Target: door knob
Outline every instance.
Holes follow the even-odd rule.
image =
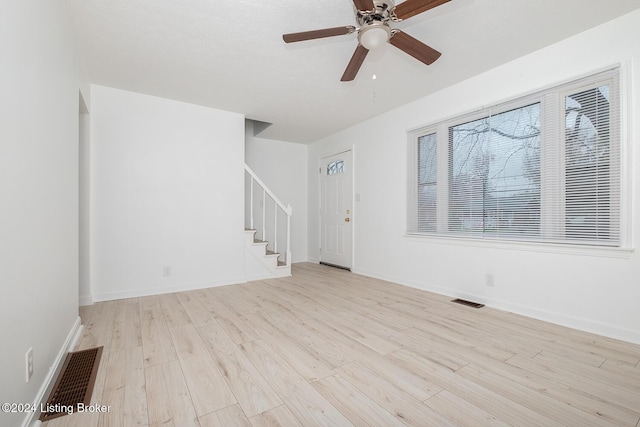
[[[343,220],[346,222],[350,222],[350,217],[349,219],[348,217]]]

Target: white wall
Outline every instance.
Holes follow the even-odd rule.
[[[629,217],[633,230],[632,247],[640,248],[640,186],[637,179],[640,162],[640,150],[636,147],[640,129],[637,113],[640,109],[640,61],[640,10],[539,51],[319,141],[309,148],[309,165],[316,165],[319,158],[355,146],[355,191],[361,198],[354,206],[355,272],[377,277],[445,294],[470,298],[501,308],[585,330],[640,343],[640,310],[636,307],[640,297],[640,256],[636,253],[566,252],[532,248],[526,245],[480,245],[448,239],[406,238],[407,130],[431,123],[590,73],[621,62],[626,62],[629,69],[628,106],[628,159],[631,167],[625,172],[629,182],[634,184],[627,200],[632,204],[634,215]],[[318,215],[319,186],[317,174],[309,173],[309,258],[317,261],[319,220]],[[495,287],[485,287],[485,272],[495,273]]]
[[[308,149],[307,145],[265,139],[253,136],[253,131],[250,120],[248,121],[246,137],[246,143],[245,162],[274,193],[285,205],[291,205],[293,212],[291,223],[291,242],[292,262],[304,262],[308,260],[307,251],[308,244],[307,239],[307,220],[308,216],[307,205],[307,163]]]
[[[90,200],[91,196],[90,181],[90,118],[87,110],[82,108],[79,117],[79,223],[79,305],[92,305],[90,279]],[[85,99],[80,99],[82,105]]]
[[[78,319],[78,125],[80,69],[70,31],[70,24],[63,0],[23,0],[0,2],[0,51],[3,55],[0,70],[0,254],[1,279],[0,318],[3,333],[0,348],[0,402],[33,402],[48,377],[49,369],[60,354]],[[19,426],[28,414],[0,412],[0,426]],[[25,383],[25,353],[30,346],[34,349],[34,373],[30,381]]]
[[[93,85],[91,97],[91,283],[93,300],[97,301],[244,282],[243,207],[244,116],[237,114],[155,97]],[[164,277],[164,267],[170,267],[171,276]]]

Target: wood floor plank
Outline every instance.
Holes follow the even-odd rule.
[[[637,349],[637,345],[569,328],[563,328],[550,323],[509,313],[504,313],[505,320],[518,324],[521,328],[534,329],[539,334],[546,337],[547,349],[552,352],[578,360],[585,358],[585,360],[593,360],[594,366],[600,366],[606,359],[635,364],[640,360],[640,354]]]
[[[405,426],[405,424],[370,398],[356,387],[339,375],[334,375],[315,382],[313,385],[330,402],[348,418],[350,422],[357,426]]]
[[[127,357],[126,366],[126,383],[124,389],[125,396],[124,403],[124,425],[143,426],[148,425],[147,408],[147,404],[145,388],[146,386],[144,372],[144,364],[142,347],[134,347],[125,349]]]
[[[368,329],[364,329],[359,325],[353,323],[340,317],[340,315],[329,311],[323,311],[314,315],[317,319],[347,336],[351,339],[360,343],[382,355],[395,351],[401,348],[400,344],[395,343],[388,339],[382,337]]]
[[[536,363],[539,364],[541,371],[544,367],[544,372],[564,372],[572,374],[569,378],[576,376],[596,383],[593,385],[603,384],[614,388],[620,391],[611,391],[615,395],[618,393],[626,393],[631,396],[638,396],[638,401],[640,401],[640,372],[635,368],[623,362],[606,361],[598,368],[588,365],[577,363],[575,361],[543,351],[531,359]]]
[[[380,354],[387,354],[401,348],[401,345],[397,343],[397,340],[401,339],[402,333],[393,328],[389,327],[383,322],[378,322],[377,320],[360,315],[350,310],[337,310],[330,313],[340,320],[338,324],[354,325],[359,331],[365,331],[373,336],[380,338],[382,341],[376,344]],[[397,338],[395,343],[391,338]]]
[[[437,426],[447,426],[454,425],[453,421],[444,417],[439,413],[433,410],[412,396],[396,383],[380,376],[372,370],[354,362],[336,369],[337,373],[356,386],[359,390],[393,415],[397,420],[410,426],[420,426],[424,425],[425,420],[429,420],[430,425]]]
[[[606,360],[599,368],[607,372],[614,374],[617,378],[622,377],[626,379],[625,386],[630,387],[635,390],[640,388],[640,370],[637,365],[634,366],[628,363],[610,360]]]
[[[470,357],[473,353],[464,351],[464,349],[453,343],[437,338],[429,339],[426,337],[415,328],[410,328],[403,331],[402,344],[405,349],[409,349],[413,352],[452,371],[456,371],[469,363]]]
[[[127,352],[124,348],[120,350],[111,351],[103,362],[106,363],[106,368],[107,374],[104,383],[101,404],[107,405],[111,408],[108,412],[99,414],[99,426],[120,426],[124,425],[125,389],[127,378],[127,371],[126,367],[127,363]]]
[[[199,417],[199,422],[202,427],[251,427],[251,424],[239,405],[232,405],[201,417]]]
[[[216,323],[211,323],[198,329],[199,333],[222,374],[227,384],[235,396],[245,415],[250,417],[284,404],[251,362],[245,356],[221,327]]]
[[[146,390],[147,394],[149,421],[149,427],[170,425],[192,427],[200,427],[190,394],[183,375],[181,366],[178,361],[171,361],[164,364],[149,367],[145,370],[147,386]]]
[[[361,306],[354,309],[354,313],[357,313],[364,317],[373,319],[380,323],[384,324],[388,327],[400,331],[407,329],[415,325],[415,318],[408,316],[403,316],[399,313],[386,305],[376,304],[377,305]]]
[[[471,331],[465,332],[461,331],[457,328],[452,326],[446,322],[440,321],[434,316],[429,315],[430,322],[428,324],[422,323],[415,328],[418,333],[426,335],[431,338],[438,337],[466,349],[468,351],[472,351],[499,360],[506,360],[514,355],[516,350],[504,344],[496,344],[482,338],[480,334],[476,334]]]
[[[250,418],[251,425],[254,427],[302,427],[302,425],[289,409],[288,409],[286,405],[283,405],[273,409],[262,413]]]
[[[258,305],[260,306],[260,310],[256,310],[256,311],[272,309],[276,311],[287,310],[290,305],[287,301],[283,300],[277,290],[271,287],[267,281],[255,281],[253,282],[248,282],[245,287],[246,295],[254,301]]]
[[[164,320],[168,328],[176,328],[183,325],[192,324],[192,322],[187,313],[185,308],[180,302],[176,293],[171,293],[167,294],[161,294],[156,297],[160,305]]]
[[[123,300],[118,301],[116,308],[116,314],[111,345],[114,350],[137,347],[142,345],[140,316],[138,298]]]
[[[173,360],[177,360],[177,357],[171,336],[165,322],[160,305],[156,302],[154,298],[150,297],[141,300],[152,302],[148,304],[141,303],[141,337],[145,366],[147,367],[166,363]]]
[[[249,315],[251,313],[240,313],[234,310],[225,302],[221,300],[218,296],[220,292],[217,287],[212,289],[203,289],[194,292],[207,307],[211,314],[226,331],[236,344],[255,340],[261,338],[257,332],[250,326],[246,319],[245,315]],[[225,296],[223,293],[222,298],[230,298]]]
[[[146,391],[148,403],[148,419],[150,427],[154,427],[168,425],[175,425],[172,414],[168,387],[166,382],[163,363],[146,367],[145,371]],[[168,363],[179,363],[177,361]]]
[[[544,386],[544,393],[557,399],[614,424],[621,425],[633,425],[640,415],[640,393],[619,388],[602,382],[597,383],[592,379],[576,375],[567,375],[568,372],[553,368],[546,364],[542,364],[532,359],[519,356],[515,356],[505,363],[525,371],[526,378],[521,378],[517,381],[526,386],[538,389]],[[513,374],[514,370],[508,368],[504,365],[497,367],[493,365],[491,370],[502,373]]]
[[[456,395],[446,390],[443,390],[437,394],[424,401],[424,403],[432,409],[442,414],[460,426],[506,426],[510,425],[503,421]]]
[[[226,383],[215,362],[211,357],[205,345],[192,323],[176,328],[169,329],[171,334],[185,379],[188,388],[195,408],[196,413],[199,417],[237,403],[236,399]]]
[[[421,356],[406,350],[400,350],[388,356],[391,360],[395,360],[399,363],[404,363],[419,375],[427,377],[442,388],[463,399],[486,412],[493,415],[511,425],[539,426],[543,427],[552,426],[561,426],[562,424],[548,417],[543,413],[536,412],[512,400],[501,391],[494,391],[466,378],[461,376],[445,367]]]
[[[142,347],[135,347],[112,351],[108,356],[107,376],[104,385],[104,391],[100,400],[101,405],[111,406],[111,410],[99,414],[99,426],[122,426],[133,425],[144,426],[148,425],[146,392],[145,393],[146,384],[144,375]]]
[[[517,379],[498,374],[483,367],[470,364],[458,370],[456,374],[495,392],[500,392],[511,400],[538,413],[542,414],[564,425],[587,425],[608,426],[612,427],[617,425],[598,416],[590,414],[552,397],[519,383]]]
[[[287,352],[281,352],[280,356],[304,378],[308,381],[314,381],[332,374],[332,367],[307,349],[304,345],[299,344],[296,340],[292,338],[286,330],[282,330],[270,324],[268,318],[262,317],[265,313],[259,312],[248,316],[249,321],[253,324],[255,329],[260,331],[260,335],[263,336],[262,341],[269,343],[272,348],[286,348]]]
[[[214,321],[214,318],[200,300],[195,292],[190,291],[188,292],[182,292],[177,294],[178,299],[184,308],[187,315],[191,320],[191,321],[196,327],[200,327]]]
[[[346,354],[342,352],[329,341],[314,333],[307,328],[301,320],[288,310],[275,311],[273,310],[262,310],[253,316],[254,322],[259,322],[260,326],[255,327],[267,327],[266,331],[267,335],[273,335],[274,331],[287,331],[287,337],[311,354],[314,358],[319,359],[331,368],[339,366],[354,360]]]
[[[244,283],[239,285],[229,286],[223,286],[215,288],[213,292],[218,299],[226,306],[233,311],[246,314],[255,312],[262,308],[262,307],[251,298],[247,298],[247,293],[244,289]]]
[[[348,420],[302,377],[272,348],[262,340],[248,342],[239,346],[245,354],[253,363],[279,394],[297,419],[305,426],[325,426],[329,425],[344,426],[352,425]]]

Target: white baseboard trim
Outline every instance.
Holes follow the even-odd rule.
[[[39,408],[44,399],[48,396],[54,384],[54,381],[58,374],[61,368],[67,353],[73,350],[79,341],[82,334],[83,328],[80,317],[77,317],[75,322],[66,338],[49,371],[37,394],[33,403],[35,407]],[[22,424],[22,427],[36,427],[42,424],[38,419],[40,415],[40,411],[28,412]]]
[[[440,287],[429,283],[418,283],[393,277],[389,277],[364,270],[352,270],[354,273],[414,288],[447,296],[474,301],[501,310],[566,327],[640,345],[640,330],[633,330],[588,319],[571,316],[534,307],[516,304],[480,295],[463,292],[453,289]]]
[[[140,297],[193,290],[230,285],[235,284],[246,283],[246,278],[244,277],[233,278],[217,281],[197,283],[181,284],[168,286],[147,288],[138,290],[102,293],[93,295],[93,302],[109,301],[123,299]]]
[[[271,273],[267,273],[265,274],[257,274],[247,275],[246,277],[246,281],[248,282],[266,280],[277,278]]]

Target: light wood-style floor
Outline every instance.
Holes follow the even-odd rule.
[[[430,426],[434,425],[595,426],[640,426],[640,346],[609,339],[488,308],[476,309],[450,303],[449,298],[319,265],[298,263],[293,269],[293,277],[165,295],[99,303],[81,310],[85,330],[78,349],[105,346],[92,403],[111,406],[110,412],[102,414],[75,414],[48,421],[47,426],[235,426]]]

